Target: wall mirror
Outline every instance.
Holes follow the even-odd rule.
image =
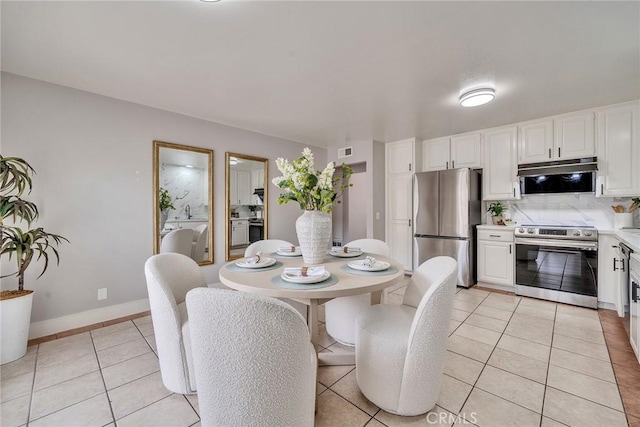
[[[240,154],[227,152],[226,157],[226,261],[243,257],[246,247],[256,241],[268,239],[268,159]]]
[[[212,264],[214,259],[213,248],[213,150],[159,141],[153,142],[154,198],[154,254],[165,252],[177,252],[189,256],[201,265]],[[192,230],[191,235],[184,230]]]

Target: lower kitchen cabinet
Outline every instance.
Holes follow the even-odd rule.
[[[630,307],[630,343],[640,363],[640,257],[636,254],[631,254],[630,268],[629,293],[630,299],[629,303]]]
[[[231,233],[231,246],[235,246],[249,244],[248,220],[232,220]]]
[[[513,230],[478,230],[477,249],[477,282],[482,283],[509,286],[514,286],[515,277],[514,274],[515,250],[513,240]]]

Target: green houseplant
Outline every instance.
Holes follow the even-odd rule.
[[[32,187],[31,175],[36,172],[25,160],[15,157],[5,157],[0,154],[0,256],[8,255],[9,260],[15,259],[17,270],[1,277],[16,276],[18,280],[18,290],[4,290],[0,292],[0,302],[2,310],[2,336],[0,362],[3,364],[21,357],[26,353],[33,291],[24,289],[24,276],[35,257],[36,261],[42,259],[44,263],[39,279],[48,268],[51,255],[59,264],[59,254],[56,247],[63,241],[69,240],[59,235],[46,232],[42,227],[24,230],[19,225],[25,222],[29,228],[40,214],[35,204],[20,197],[26,192],[30,192]],[[13,224],[4,224],[9,218]]]
[[[159,193],[160,222],[160,229],[163,229],[165,224],[168,217],[168,213],[170,209],[176,209],[172,202],[170,194],[168,190],[164,188],[160,188]]]
[[[497,201],[499,202],[494,202],[490,203],[486,211],[491,213],[492,218],[492,222],[497,225],[504,225],[503,215],[504,211],[504,207],[501,202]]]

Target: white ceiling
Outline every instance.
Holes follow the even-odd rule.
[[[175,2],[160,1],[122,2],[2,1],[2,70],[137,103],[318,146],[339,146],[349,140],[372,139],[385,142],[411,137],[430,138],[640,98],[640,2],[628,2],[264,2],[224,0],[216,4],[188,0]],[[497,100],[480,108],[464,109],[457,104],[459,93],[485,83],[496,87]]]

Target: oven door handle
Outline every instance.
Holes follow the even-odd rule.
[[[567,248],[583,250],[588,250],[593,251],[597,250],[597,242],[588,242],[566,241],[549,240],[545,239],[525,238],[515,238],[515,242],[517,245],[520,244],[536,246],[543,246],[550,247]]]

